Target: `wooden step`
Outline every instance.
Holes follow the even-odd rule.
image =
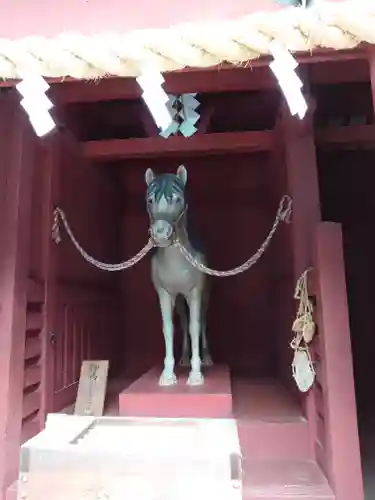
[[[273,422],[255,421],[243,419],[237,419],[238,432],[242,453],[245,458],[258,460],[271,459],[277,460],[281,459],[308,460],[313,458],[313,454],[310,439],[308,422],[303,419],[293,422]]]
[[[332,491],[325,477],[316,463],[312,461],[304,460],[244,460],[243,487],[243,500],[295,500],[299,499],[308,500],[334,500],[335,496]]]
[[[276,379],[250,379],[232,378],[232,388],[235,413],[237,420],[241,449],[245,458],[260,460],[265,459],[313,459],[312,454],[308,422],[304,418],[300,402],[295,396]]]

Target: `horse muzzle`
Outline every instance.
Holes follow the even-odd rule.
[[[174,229],[173,225],[167,221],[163,220],[157,220],[151,225],[149,229],[150,235],[156,247],[167,247],[171,245],[173,241]]]

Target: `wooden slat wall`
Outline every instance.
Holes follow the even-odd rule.
[[[84,360],[97,359],[104,359],[113,360],[116,347],[116,333],[120,327],[120,298],[110,290],[78,282],[60,282],[58,289],[59,301],[57,321],[59,326],[56,331],[55,344],[54,382],[55,402],[55,410],[61,409],[73,402],[78,385],[80,375],[81,365]]]
[[[42,370],[41,366],[42,344],[41,337],[44,321],[44,288],[43,283],[37,282],[30,278],[28,281],[25,340],[24,373],[23,392],[22,415],[22,442],[24,442],[39,431],[41,425],[39,412],[41,403],[41,384]]]
[[[329,473],[327,465],[328,455],[326,436],[327,431],[328,432],[326,420],[326,410],[325,401],[326,397],[325,393],[326,389],[323,373],[323,367],[319,337],[317,337],[314,342],[312,353],[314,358],[316,373],[316,379],[312,390],[314,396],[316,412],[316,432],[314,445],[317,461],[325,474],[328,478]]]

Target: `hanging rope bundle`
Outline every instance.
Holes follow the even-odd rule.
[[[265,55],[270,55],[270,43],[276,41],[292,52],[308,52],[317,48],[327,48],[337,50],[353,48],[362,42],[375,44],[375,2],[371,0],[348,0],[340,2],[325,2],[318,6],[305,9],[297,7],[285,8],[271,12],[259,12],[234,20],[186,24],[164,29],[151,29],[135,31],[123,34],[105,33],[92,36],[66,32],[50,39],[44,37],[32,36],[16,40],[0,39],[0,79],[20,79],[25,71],[34,71],[42,76],[61,78],[69,76],[81,79],[92,79],[108,76],[138,76],[145,66],[151,65],[161,72],[178,70],[187,67],[210,67],[225,63],[241,64]]]
[[[313,316],[313,306],[309,298],[308,289],[307,276],[310,269],[307,269],[297,281],[294,298],[299,301],[296,318],[292,326],[292,330],[295,335],[290,345],[294,352],[294,356],[292,364],[293,376],[299,388],[302,392],[306,392],[312,386],[315,376],[315,370],[311,358],[308,347],[314,336],[316,328]]]

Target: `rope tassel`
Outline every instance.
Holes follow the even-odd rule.
[[[307,392],[311,387],[315,378],[315,369],[310,355],[308,346],[311,342],[314,336],[316,328],[313,316],[313,306],[309,298],[307,280],[307,275],[310,269],[306,269],[297,282],[294,297],[299,303],[296,318],[293,323],[292,330],[295,334],[293,339],[290,344],[291,347],[294,351],[294,356],[292,364],[292,373],[298,387],[301,392]]]

